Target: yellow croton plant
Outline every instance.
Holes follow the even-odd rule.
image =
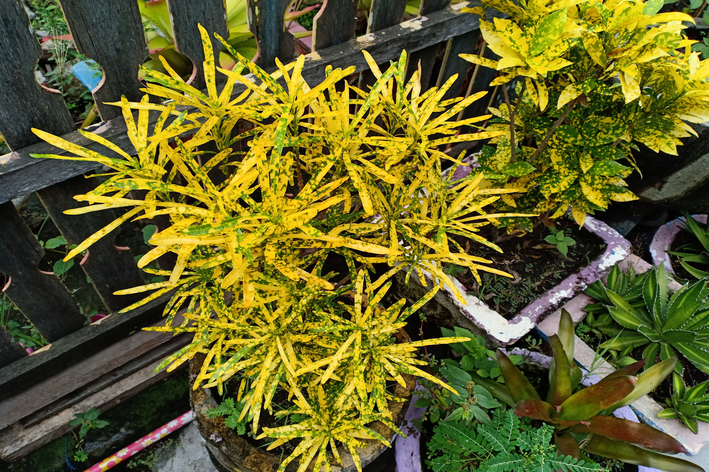
[[[406,52],[384,72],[364,53],[377,80],[369,91],[350,86],[346,79],[355,69],[327,69],[323,81],[311,87],[303,78],[304,56],[269,75],[222,42],[239,61],[234,70],[217,69],[207,33],[202,29],[206,60],[204,64],[206,93],[187,85],[163,58],[166,74],[144,68],[147,95],[138,103],[119,102],[135,152],[126,152],[100,135],[81,131],[86,138],[108,148],[109,156],[35,129],[36,135],[67,153],[34,157],[95,161],[112,169],[92,192],[75,198],[90,205],[67,212],[73,214],[122,208],[122,216],[71,251],[67,258],[76,256],[127,220],[168,216],[171,224],[150,238],[153,249],[140,259],[139,266],[167,279],[118,293],[151,293],[139,305],[172,291],[166,310],[167,323],[157,331],[194,333],[193,342],[163,363],[173,369],[201,352],[206,356],[194,386],[216,386],[221,393],[229,379],[239,386],[230,391],[242,405],[241,420],[250,421],[253,436],[274,438],[271,448],[298,437],[301,441],[279,470],[301,455],[300,471],[314,461],[314,471],[339,461],[338,443],[351,452],[359,470],[357,450],[365,439],[389,442],[366,425],[378,419],[395,430],[388,402],[397,399],[387,387],[388,380],[404,385],[406,374],[440,382],[417,366],[416,347],[462,341],[468,338],[446,338],[409,342],[401,331],[410,317],[445,284],[462,297],[442,268],[443,262],[469,267],[477,278],[479,270],[507,275],[485,264],[491,261],[470,254],[451,236],[460,236],[499,250],[477,232],[494,218],[513,217],[515,213],[489,213],[484,209],[504,195],[521,192],[519,188],[492,189],[479,175],[452,182],[453,171],[443,176],[443,163],[451,160],[454,171],[461,161],[440,151],[446,144],[502,136],[501,130],[459,134],[459,129],[488,119],[491,115],[456,121],[458,113],[482,95],[443,100],[455,77],[441,87],[422,92],[417,72],[406,82]],[[402,270],[426,283],[424,271],[432,276],[433,288],[424,299],[406,309],[404,300],[383,302],[392,276]],[[301,421],[271,428],[258,425],[264,410],[274,413],[274,394],[284,390],[292,405],[275,416],[297,414]],[[168,252],[177,255],[172,271],[150,269],[145,266]],[[216,71],[225,79],[218,89]],[[151,125],[150,113],[160,117]]]
[[[709,122],[709,60],[701,61],[698,53],[691,50],[692,41],[683,36],[683,29],[695,20],[682,12],[658,13],[664,1],[613,0],[599,1],[577,0],[482,0],[489,14],[494,10],[509,16],[485,21],[486,10],[479,6],[466,11],[482,16],[480,27],[486,46],[500,58],[492,61],[483,55],[462,55],[467,61],[499,71],[492,85],[501,88],[506,102],[491,111],[496,117],[488,130],[503,132],[481,153],[479,171],[495,186],[521,187],[529,191],[523,194],[503,195],[496,205],[499,211],[518,211],[559,216],[572,207],[574,218],[582,225],[587,213],[608,208],[610,201],[628,201],[636,198],[623,181],[635,167],[631,152],[639,143],[655,151],[676,155],[680,139],[696,133],[688,123]],[[517,98],[509,98],[508,88],[514,82]],[[516,220],[515,224],[530,227],[530,221]]]

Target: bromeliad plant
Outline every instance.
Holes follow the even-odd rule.
[[[709,380],[706,381],[687,389],[683,379],[679,374],[673,372],[672,390],[670,398],[666,398],[665,402],[668,408],[658,413],[658,417],[665,418],[676,418],[681,420],[684,425],[697,435],[698,429],[697,421],[700,421],[709,423],[709,395],[707,395],[707,388],[709,385]]]
[[[709,225],[700,223],[687,213],[684,214],[685,223],[685,229],[692,237],[693,241],[678,247],[676,251],[671,251],[668,253],[678,257],[681,265],[690,275],[698,279],[709,278]]]
[[[567,311],[563,310],[557,335],[548,338],[553,351],[553,360],[549,375],[550,386],[545,401],[530,382],[502,351],[498,350],[497,358],[505,380],[505,393],[514,399],[508,403],[520,417],[527,417],[555,427],[554,436],[559,453],[578,459],[585,457],[581,453],[588,453],[671,472],[704,471],[701,467],[680,459],[661,454],[687,453],[686,449],[672,437],[649,426],[609,416],[616,409],[630,404],[656,388],[663,379],[672,372],[677,359],[671,358],[655,365],[636,377],[635,373],[641,369],[646,361],[640,361],[610,374],[595,385],[578,390],[582,373],[573,358],[574,348],[574,332],[573,321]]]
[[[237,421],[250,420],[252,434],[277,439],[274,446],[295,438],[303,439],[279,469],[301,455],[300,472],[314,460],[315,470],[339,461],[338,442],[349,450],[359,468],[356,449],[364,438],[388,442],[366,425],[377,419],[392,427],[387,380],[406,383],[406,375],[415,375],[441,383],[417,367],[416,348],[428,344],[466,341],[464,337],[408,342],[401,330],[406,320],[444,284],[462,297],[442,268],[444,263],[469,267],[476,277],[481,270],[504,275],[481,258],[467,254],[449,235],[460,235],[499,250],[476,232],[491,219],[515,214],[487,214],[483,208],[516,189],[482,188],[482,175],[454,182],[441,174],[444,159],[461,164],[438,149],[444,144],[493,137],[500,133],[457,134],[459,127],[486,120],[486,116],[455,122],[458,113],[482,95],[442,100],[454,77],[442,87],[422,94],[417,72],[406,82],[406,53],[382,73],[370,56],[364,53],[377,80],[368,92],[350,86],[343,79],[355,71],[327,68],[325,81],[311,87],[303,77],[304,57],[270,75],[233,50],[227,41],[219,38],[239,62],[234,70],[218,69],[228,80],[218,93],[214,57],[207,32],[203,29],[206,93],[192,88],[164,62],[169,75],[145,69],[147,94],[140,103],[120,101],[135,157],[98,135],[83,132],[84,137],[105,146],[119,157],[109,157],[35,129],[37,135],[74,156],[42,155],[38,157],[96,161],[113,169],[93,192],[75,197],[91,204],[68,213],[82,213],[120,207],[128,211],[67,254],[69,260],[127,220],[168,215],[172,225],[151,236],[152,250],[139,261],[141,268],[167,252],[178,256],[173,271],[149,270],[168,279],[118,293],[155,292],[126,311],[170,292],[166,326],[157,331],[196,333],[192,343],[163,363],[173,369],[201,352],[206,356],[194,386],[216,386],[221,392],[229,379],[239,379],[238,400],[243,406]],[[425,283],[424,270],[433,276],[435,288],[422,300],[403,311],[404,301],[381,307],[392,276],[403,269]],[[284,390],[295,404],[285,412],[306,419],[294,425],[259,429],[260,412],[272,409],[274,394]],[[389,264],[390,270],[371,281],[374,264]],[[153,128],[149,128],[149,112],[160,115]],[[142,192],[139,199],[127,198],[131,189]],[[170,101],[155,104],[148,95]],[[184,322],[175,322],[182,308]],[[241,72],[254,74],[257,84]]]
[[[634,287],[624,293],[618,293],[609,288],[616,283],[609,278],[609,286],[605,287],[599,283],[593,285],[586,292],[606,305],[609,314],[624,329],[617,336],[603,344],[602,347],[627,352],[633,349],[647,345],[643,352],[643,357],[647,362],[646,367],[652,366],[659,354],[663,361],[675,356],[677,351],[696,367],[705,373],[709,373],[709,288],[706,278],[691,284],[686,284],[679,290],[670,296],[667,276],[662,265],[635,278]],[[682,367],[678,364],[677,370],[681,375]]]
[[[575,220],[583,225],[587,213],[608,208],[610,201],[627,201],[637,199],[624,182],[634,166],[631,150],[638,144],[676,156],[680,138],[696,134],[686,122],[699,123],[709,120],[709,61],[701,61],[698,52],[691,51],[692,42],[683,36],[683,21],[694,23],[693,18],[683,13],[659,13],[663,1],[609,0],[595,2],[483,0],[485,6],[509,15],[509,19],[498,18],[484,22],[485,10],[480,7],[467,10],[482,16],[480,28],[488,48],[499,56],[499,61],[473,55],[461,55],[470,62],[497,70],[499,74],[491,85],[501,87],[506,103],[490,110],[496,117],[487,128],[505,133],[494,139],[495,147],[484,147],[476,172],[483,174],[497,186],[510,185],[527,189],[527,193],[504,196],[495,206],[501,211],[521,211],[540,214],[550,212],[552,217],[560,217],[571,206]],[[515,84],[518,99],[509,99],[508,84]],[[531,222],[513,221],[524,229],[531,229]]]

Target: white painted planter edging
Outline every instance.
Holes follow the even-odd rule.
[[[681,217],[667,223],[659,228],[652,240],[650,247],[650,251],[654,265],[658,266],[663,263],[667,273],[674,274],[674,272],[668,252],[670,250],[675,238],[685,226],[685,218]],[[699,215],[692,215],[694,219],[701,223],[707,223],[707,214],[701,214]]]
[[[395,443],[396,472],[422,472],[422,465],[420,441],[420,434],[414,425],[414,420],[420,420],[426,409],[413,406],[418,398],[414,395],[407,411],[401,429],[408,437],[398,437]],[[526,356],[526,361],[548,369],[551,363],[551,357],[521,349],[514,349],[509,354]],[[622,407],[614,412],[613,416],[635,422],[639,422],[637,417],[629,407]],[[587,387],[602,380],[598,376],[592,375],[582,378],[582,384]],[[656,469],[638,466],[638,472],[662,472]],[[416,390],[423,389],[418,384]],[[585,369],[581,368],[585,374]]]
[[[704,449],[709,440],[709,423],[698,422],[698,434],[694,434],[678,420],[658,418],[657,414],[665,408],[646,395],[634,403],[630,407],[641,421],[662,431],[677,439],[692,455],[705,454],[709,451],[709,446]],[[583,320],[587,313],[582,309],[593,301],[586,294],[580,294],[565,304],[562,308],[567,310],[576,324]],[[595,351],[576,336],[574,358],[579,366],[586,369],[590,368],[594,360]],[[538,325],[537,329],[542,336],[547,337],[557,333],[561,312],[560,308]],[[652,266],[635,255],[632,255],[618,265],[621,270],[626,270],[631,266],[638,274],[649,270]],[[598,376],[602,377],[614,371],[613,367],[604,362],[597,368]],[[682,286],[675,282],[670,282],[670,290],[675,291]],[[682,454],[678,456],[694,463],[693,457],[687,458]],[[696,462],[699,466],[707,467],[706,463],[702,464]]]
[[[434,298],[443,308],[450,312],[457,324],[476,332],[480,332],[497,345],[504,346],[511,344],[528,334],[543,317],[559,307],[565,302],[608,273],[613,266],[622,261],[630,254],[631,244],[617,232],[604,223],[588,215],[584,228],[604,240],[607,246],[603,254],[586,267],[568,277],[558,285],[548,291],[509,320],[487,306],[483,301],[472,295],[466,294],[467,289],[453,277],[453,283],[463,295],[465,303],[461,303],[446,285]],[[425,288],[420,285],[418,278],[411,276],[409,285],[418,292],[419,297],[425,293]],[[432,286],[432,277],[425,271],[427,285]]]

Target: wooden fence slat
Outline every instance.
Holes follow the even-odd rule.
[[[141,17],[136,0],[113,0],[107,1],[85,0],[60,0],[63,11],[77,50],[96,61],[103,70],[104,78],[98,89],[93,92],[100,115],[104,121],[119,116],[121,112],[120,108],[105,103],[120,101],[123,94],[131,101],[139,101],[142,95],[138,74],[139,66],[146,60],[148,53]]]
[[[420,79],[422,92],[428,89],[429,84],[436,58],[441,47],[441,44],[435,44],[424,49],[411,54],[409,58],[408,75],[411,76],[420,66],[421,74]],[[420,16],[423,17],[430,14],[444,9],[450,4],[451,0],[422,0],[420,10]]]
[[[0,4],[0,48],[2,52],[3,65],[0,72],[0,131],[10,148],[16,150],[35,143],[37,139],[31,131],[32,126],[58,134],[65,134],[74,130],[72,119],[64,101],[59,93],[51,93],[40,86],[37,81],[34,72],[36,64],[43,52],[29,23],[27,15],[20,0],[3,0]]]
[[[377,32],[363,44],[358,38],[332,48],[328,48],[308,56],[303,71],[303,77],[313,86],[321,82],[327,65],[344,68],[353,65],[360,71],[367,70],[368,66],[360,49],[364,45],[376,62],[382,64],[399,57],[401,50],[405,48],[411,53],[479,28],[478,16],[464,13],[458,9],[450,8],[428,15],[425,21],[421,19],[409,21]],[[0,203],[48,186],[60,181],[95,170],[99,165],[91,162],[36,159],[30,157],[30,153],[55,153],[61,155],[71,154],[44,143],[39,143],[0,157],[0,162],[4,161],[0,175]],[[128,153],[136,153],[127,136],[125,123],[120,119],[101,124],[100,134]],[[101,153],[107,153],[106,148],[87,139],[76,132],[63,136],[65,139]],[[232,96],[244,92],[244,86],[236,85]],[[481,68],[481,73],[489,69]]]
[[[372,0],[367,32],[370,33],[384,29],[402,22],[406,6],[406,0]]]
[[[294,58],[295,52],[295,38],[291,33],[285,30],[285,14],[293,0],[258,0],[258,12],[257,36],[259,47],[259,55],[258,64],[263,68],[267,70],[273,70],[275,67],[275,59],[278,58],[284,64],[289,62]]]
[[[356,31],[356,25],[357,9],[359,0],[325,0],[322,7],[314,19],[313,24],[313,50],[316,51],[342,43],[355,37]]]
[[[82,386],[101,378],[107,374],[118,371],[137,359],[150,354],[153,350],[158,349],[158,353],[168,357],[171,353],[166,353],[159,348],[167,343],[174,347],[170,351],[174,352],[190,342],[194,335],[189,333],[184,336],[176,336],[172,333],[141,331],[105,347],[99,352],[92,355],[45,377],[36,379],[36,383],[30,389],[24,390],[0,402],[0,430],[63,398],[76,390],[78,386]],[[177,338],[181,339],[179,348],[172,343]],[[140,369],[135,368],[132,372],[124,371],[125,376]],[[156,325],[163,325],[162,319]]]
[[[88,257],[81,266],[91,281],[107,309],[113,313],[143,298],[143,294],[123,295],[114,295],[115,291],[141,285],[145,282],[130,250],[118,250],[113,242],[118,230],[103,238],[89,248]],[[79,244],[94,233],[112,222],[118,215],[113,211],[93,212],[81,215],[65,215],[65,210],[87,206],[74,200],[73,196],[90,192],[99,182],[95,179],[87,179],[83,176],[79,176],[39,191],[38,195],[55,224],[69,244]]]
[[[156,373],[154,369],[159,365],[160,361],[156,361],[151,364],[127,377],[123,378],[108,388],[92,395],[60,413],[45,420],[33,427],[25,428],[19,422],[13,425],[5,431],[0,432],[0,456],[4,460],[11,462],[17,460],[61,436],[70,432],[76,426],[70,426],[69,422],[79,413],[83,413],[95,407],[104,412],[152,385],[168,377],[169,373],[164,369]]]
[[[201,24],[209,33],[217,65],[219,64],[219,53],[223,46],[214,36],[215,32],[225,39],[229,39],[229,31],[226,20],[225,0],[167,0],[172,23],[176,49],[191,59],[196,67],[196,73],[192,85],[199,89],[203,89],[205,85],[203,73],[204,51],[200,33],[197,25]],[[225,77],[221,74],[216,77]]]
[[[450,5],[451,0],[421,0],[420,15],[424,16],[429,14],[443,9]]]
[[[4,330],[0,328],[0,368],[1,368],[15,361],[27,356],[27,352],[17,343],[12,341],[11,336]]]
[[[37,379],[42,379],[50,377],[65,368],[93,355],[107,346],[123,339],[130,334],[159,321],[163,310],[171,294],[167,294],[144,306],[126,313],[112,315],[77,331],[52,343],[51,348],[33,354],[0,369],[0,402],[18,393],[26,390],[37,383]]]
[[[22,220],[13,204],[9,202],[0,206],[0,271],[11,277],[11,282],[5,292],[11,300],[47,340],[51,342],[82,328],[86,319],[80,312],[76,303],[56,275],[39,272],[38,265],[44,253],[34,236]]]
[[[454,98],[460,94],[461,88],[465,79],[465,75],[471,64],[458,56],[461,54],[470,54],[474,53],[480,34],[479,30],[475,30],[451,39],[448,43],[440,74],[437,82],[437,86],[441,86],[453,75],[458,74],[458,77],[449,90],[445,94],[444,99]]]

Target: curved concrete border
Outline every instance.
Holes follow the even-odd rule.
[[[667,223],[659,228],[652,240],[650,247],[650,251],[654,265],[658,266],[663,263],[667,273],[674,274],[669,253],[668,252],[676,236],[684,228],[685,220],[683,216]],[[693,218],[704,225],[707,221],[707,214],[692,215]]]
[[[588,266],[573,274],[548,291],[509,320],[490,308],[482,301],[476,297],[466,293],[467,289],[455,277],[451,280],[463,296],[464,302],[459,301],[447,286],[436,294],[434,299],[442,309],[450,313],[456,324],[482,334],[497,345],[504,346],[511,344],[528,334],[543,317],[556,309],[590,285],[608,273],[612,267],[630,255],[632,245],[617,232],[604,223],[588,215],[584,228],[603,239],[607,245],[603,254]],[[417,277],[411,277],[407,289],[412,300],[421,298],[428,290],[420,284]],[[432,276],[424,271],[427,286],[432,286]],[[401,272],[396,279],[401,281]]]
[[[420,447],[420,433],[414,425],[414,420],[420,420],[426,408],[419,408],[414,406],[417,399],[415,393],[406,412],[402,430],[408,436],[397,438],[395,446],[396,472],[422,472],[422,463]],[[521,349],[511,350],[511,354],[527,356],[527,361],[548,369],[551,363],[552,358],[542,354]],[[630,407],[623,407],[613,412],[614,416],[635,422],[640,422]],[[582,384],[587,387],[596,383],[601,380],[598,376],[593,375],[582,378]],[[638,466],[638,472],[662,472],[656,469]],[[424,388],[417,384],[416,391]],[[582,368],[583,373],[587,371]]]

